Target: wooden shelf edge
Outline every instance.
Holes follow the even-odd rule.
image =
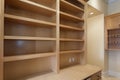
[[[67,51],[60,51],[60,54],[64,54],[71,53],[80,53],[85,51],[83,50],[71,50]]]
[[[113,28],[111,29],[107,29],[108,31],[112,30],[116,30],[120,29],[120,28]]]
[[[56,40],[56,38],[49,38],[37,37],[33,37],[21,36],[4,36],[4,40],[5,39],[18,40]]]
[[[60,0],[62,3],[63,1],[63,3],[75,8],[76,9],[81,11],[84,12],[84,10],[83,9],[78,7],[75,5],[68,2],[64,0]]]
[[[104,49],[107,51],[120,51],[120,49]]]
[[[79,2],[85,6],[86,4],[86,2],[82,0],[78,0]]]
[[[51,11],[55,12],[57,11],[53,9],[45,6],[43,5],[38,4],[34,2],[27,0],[20,0],[20,1],[31,5],[45,9]]]
[[[72,39],[64,38],[60,38],[60,41],[71,41],[80,42],[84,42],[84,40],[78,39]]]
[[[51,22],[43,21],[30,18],[19,16],[9,14],[5,14],[4,17],[9,19],[22,21],[32,23],[30,22],[34,23],[46,25],[51,26],[56,26],[56,24]]]
[[[60,25],[61,29],[62,28],[74,30],[80,31],[84,31],[84,29],[82,29],[75,27],[65,25],[61,24]]]
[[[35,54],[25,55],[13,56],[4,57],[4,62],[8,62],[15,61],[24,60],[38,58],[43,57],[47,57],[57,55],[54,53],[37,53]]]
[[[71,15],[71,14],[60,11],[60,14],[74,19],[80,21],[84,21],[84,19],[82,19],[73,15]]]

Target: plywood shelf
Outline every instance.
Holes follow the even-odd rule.
[[[5,20],[6,19],[11,21],[25,24],[36,25],[47,26],[51,26],[49,27],[53,26],[52,27],[54,26],[55,28],[56,24],[54,23],[53,23],[45,21],[38,20],[24,17],[20,16],[13,15],[9,14],[5,14],[4,18],[5,16]]]
[[[108,51],[120,51],[120,49],[105,49]]]
[[[4,57],[4,62],[17,61],[22,60],[31,59],[43,57],[47,57],[56,55],[57,54],[53,53],[49,52],[51,53],[39,53],[27,55],[23,55],[15,56],[10,56]]]
[[[64,54],[75,53],[80,53],[85,51],[83,50],[71,50],[67,51],[60,51],[60,54]]]
[[[84,22],[84,19],[82,19],[73,15],[66,13],[61,11],[60,14],[62,19],[71,20],[72,21],[79,22],[81,22],[79,21]]]
[[[59,0],[61,1],[61,5],[68,9],[70,9],[70,11],[78,12],[82,11],[80,12],[84,12],[84,9],[81,8],[76,6],[77,5],[71,4],[71,3],[64,0]]]
[[[80,31],[84,31],[84,29],[82,29],[75,27],[70,26],[61,24],[60,27],[61,28],[67,29]]]
[[[106,30],[110,31],[115,30],[120,30],[120,28],[113,28],[109,29]]]
[[[37,13],[38,13],[49,16],[52,15],[56,14],[56,10],[53,9],[46,6],[42,5],[38,3],[32,2],[34,1],[26,0],[6,0],[6,2],[8,5],[16,7],[22,9],[30,11]]]
[[[84,42],[84,40],[78,39],[71,39],[65,38],[61,38],[60,41],[71,41],[80,42]]]
[[[85,6],[86,2],[83,0],[78,0],[79,2]]]
[[[47,38],[43,37],[45,38],[41,37],[34,37],[22,36],[4,36],[4,40],[5,39],[18,40],[53,40],[53,41],[57,39],[55,38]]]

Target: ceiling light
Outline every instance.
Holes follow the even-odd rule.
[[[94,13],[95,12],[90,12],[90,15],[93,15]]]

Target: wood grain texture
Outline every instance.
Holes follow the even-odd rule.
[[[14,6],[18,8],[30,11],[37,13],[47,15],[45,16],[49,16],[52,15],[56,13],[56,10],[46,6],[40,4],[35,2],[35,0],[31,1],[27,0],[19,0],[21,1],[15,0],[6,0],[6,3],[11,6]],[[42,2],[42,1],[41,0],[41,2]],[[27,7],[24,7],[25,6]]]
[[[3,39],[4,31],[4,0],[0,0],[0,80],[3,80],[3,57],[4,51],[3,53],[4,45],[3,43],[4,43]]]

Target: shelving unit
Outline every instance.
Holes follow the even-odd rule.
[[[68,0],[60,0],[60,55],[61,53],[60,58],[60,67],[61,69],[64,68],[78,64],[83,64],[80,61],[80,55],[82,58],[81,54],[84,54],[84,46],[85,48],[84,41],[85,37],[84,35],[85,31],[84,22],[84,5],[78,1],[76,0],[77,1]],[[75,61],[71,62],[71,59]],[[77,5],[76,3],[77,2]],[[78,6],[79,5],[81,6]]]
[[[1,8],[0,9],[0,17],[1,15],[0,24],[0,46],[1,44],[0,53],[0,72],[0,80],[15,80],[24,79],[23,77],[31,75],[42,75],[48,73],[59,73],[61,69],[80,64],[81,65],[85,62],[86,50],[86,38],[85,18],[84,20],[85,14],[85,6],[86,2],[83,0],[74,0],[76,1],[70,0],[1,0],[0,3]],[[70,62],[70,59],[72,59],[72,62]]]
[[[105,20],[106,22],[105,26],[106,24],[105,30],[106,28],[106,36],[105,34],[106,38],[106,50],[113,51],[119,51],[120,49],[120,40],[119,42],[120,36],[120,26],[119,22],[120,24],[119,18],[120,20],[120,13],[116,14],[114,14],[106,17]]]
[[[51,0],[51,2],[48,0],[38,0],[40,1],[34,0],[5,0],[5,11],[4,20],[5,18],[4,26],[5,24],[4,31],[4,80],[15,80],[25,76],[38,73],[49,72],[55,72],[56,70],[56,62],[52,60],[56,60],[56,46],[59,46],[55,44],[57,40],[56,37],[56,26],[57,28],[56,21],[56,0]],[[22,72],[18,71],[20,70],[24,72]],[[51,4],[47,3],[50,2]],[[55,65],[52,64],[55,63]],[[31,68],[26,68],[29,67]]]

